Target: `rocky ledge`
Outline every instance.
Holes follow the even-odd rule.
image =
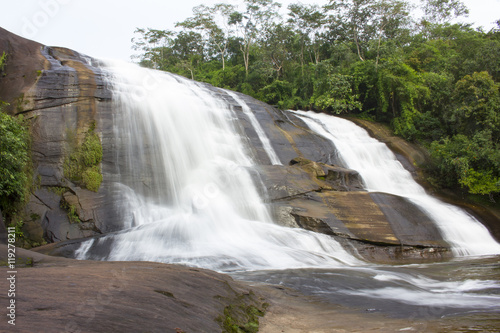
[[[96,262],[50,257],[25,250],[17,249],[17,262],[20,267],[16,268],[15,294],[15,332],[33,332],[35,328],[39,332],[172,332],[176,333],[189,332],[232,332],[238,329],[248,332],[257,332],[259,320],[264,314],[268,306],[261,291],[252,289],[247,283],[235,281],[231,277],[206,270],[174,265],[146,262]],[[0,245],[0,263],[5,263],[7,250],[6,246]],[[3,290],[7,290],[7,279],[2,279],[0,286]]]
[[[205,270],[174,265],[146,262],[93,262],[47,256],[17,248],[16,298],[16,310],[15,325],[9,329],[16,332],[156,332],[168,333],[215,332],[257,332],[265,333],[288,332],[315,332],[319,333],[340,332],[399,332],[403,331],[448,332],[471,331],[496,332],[500,324],[497,313],[481,313],[443,318],[391,318],[379,313],[327,303],[318,298],[304,295],[284,287],[250,283],[234,280],[228,276]],[[7,247],[0,244],[0,264],[6,261]],[[7,279],[0,279],[1,290],[8,290]],[[7,328],[6,319],[2,327]]]

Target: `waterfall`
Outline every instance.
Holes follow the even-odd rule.
[[[500,245],[494,240],[485,227],[472,216],[459,208],[442,202],[428,195],[420,185],[416,183],[409,172],[405,169],[386,145],[370,137],[366,131],[348,120],[324,114],[319,114],[312,112],[294,111],[295,114],[300,116],[311,129],[329,140],[333,143],[346,167],[358,171],[364,180],[367,190],[388,193],[406,197],[418,206],[432,218],[441,232],[444,239],[450,244],[455,255],[477,255],[500,254]]]
[[[266,153],[270,160],[272,165],[282,165],[282,164],[273,148],[272,147],[269,139],[262,128],[256,117],[244,100],[241,99],[237,94],[233,92],[227,91],[228,94],[241,106],[244,113],[249,119],[259,138]]]
[[[84,242],[77,252],[78,259],[123,260],[137,260],[179,263],[222,271],[314,267],[337,267],[363,264],[348,253],[331,237],[300,229],[281,227],[272,222],[265,205],[259,196],[251,176],[254,163],[249,157],[231,106],[219,94],[228,94],[221,90],[216,94],[201,84],[170,74],[141,68],[135,65],[106,60],[104,69],[113,92],[114,140],[115,153],[111,164],[116,166],[106,177],[110,179],[115,192],[122,196],[120,209],[126,218],[121,231]],[[246,105],[237,99],[245,111]],[[259,135],[264,145],[266,139]]]

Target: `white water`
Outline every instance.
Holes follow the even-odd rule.
[[[492,237],[484,226],[469,214],[457,207],[442,202],[426,194],[425,190],[414,180],[409,172],[405,169],[386,145],[370,137],[366,131],[348,120],[328,115],[302,111],[293,111],[300,116],[313,131],[332,141],[346,167],[358,171],[364,180],[367,190],[389,193],[408,198],[422,209],[433,219],[440,230],[445,240],[451,245],[455,255],[483,255],[500,253],[500,245]]]
[[[433,304],[441,298],[451,297],[446,305],[455,306],[466,302],[470,306],[487,308],[499,298],[477,297],[471,292],[488,290],[497,287],[497,281],[464,279],[442,282],[409,271],[400,273],[383,266],[370,266],[349,254],[331,237],[299,229],[284,228],[273,224],[258,194],[250,176],[253,165],[237,129],[233,112],[228,105],[194,82],[164,73],[142,69],[132,64],[106,62],[110,83],[114,91],[114,138],[115,155],[110,164],[118,166],[115,173],[106,175],[112,182],[112,189],[122,196],[123,203],[120,208],[125,218],[122,231],[85,242],[76,253],[79,259],[122,260],[136,260],[178,263],[226,272],[266,270],[265,279],[270,277],[268,269],[278,269],[294,281],[295,276],[289,274],[288,268],[326,268],[335,270],[334,278],[323,280],[310,275],[312,270],[299,270],[306,275],[304,285],[321,286],[321,292],[332,290],[335,300],[340,293],[349,294],[349,298],[359,295],[385,300],[395,299],[407,304]],[[338,281],[347,281],[347,286],[335,287]],[[346,277],[339,280],[337,272],[342,272]]]
[[[214,97],[211,92],[195,82],[165,73],[144,69],[131,64],[107,62],[105,70],[110,72],[109,80],[114,92],[116,163],[120,165],[119,174],[109,177],[115,179],[114,188],[123,194],[123,210],[130,220],[124,222],[124,231],[84,243],[76,253],[79,259],[140,260],[179,263],[222,271],[311,267],[339,267],[362,264],[330,237],[299,229],[286,228],[273,224],[249,174],[254,162],[247,157],[245,146],[235,127],[233,110],[222,99]]]
[[[264,149],[270,160],[272,165],[282,165],[281,161],[272,147],[269,139],[262,128],[256,117],[244,100],[243,100],[236,94],[232,92],[228,91],[226,92],[241,106],[244,113],[249,119],[259,138],[262,144]]]

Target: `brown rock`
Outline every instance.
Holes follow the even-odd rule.
[[[226,318],[225,308],[237,308],[244,313],[238,315],[232,314],[232,319],[238,324],[244,324],[246,319],[244,311],[253,306],[261,311],[265,309],[265,301],[260,291],[251,289],[246,283],[235,281],[229,276],[206,270],[151,262],[93,262],[49,257],[28,251],[18,250],[19,259],[29,257],[33,267],[17,268],[16,279],[16,332],[155,332],[220,332],[222,323]],[[5,260],[6,246],[0,244],[1,260]],[[8,290],[5,277],[0,284],[2,290]]]

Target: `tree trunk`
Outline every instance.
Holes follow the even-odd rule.
[[[361,61],[364,61],[364,59],[361,54],[361,50],[358,39],[357,32],[358,31],[354,31],[354,38],[357,49],[357,52],[359,57]]]

